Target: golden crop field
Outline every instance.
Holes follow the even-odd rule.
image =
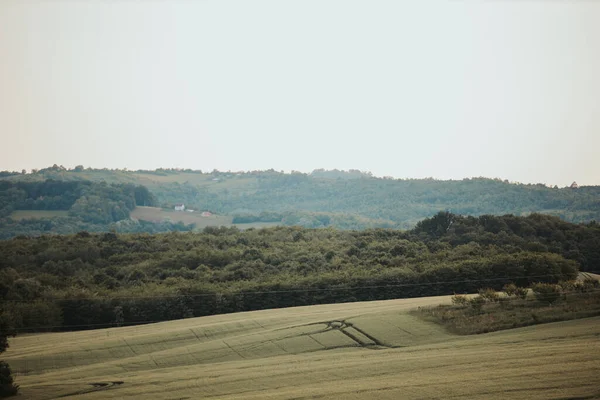
[[[132,218],[154,222],[160,222],[165,220],[169,220],[173,222],[182,222],[186,224],[196,223],[198,227],[202,228],[208,226],[227,226],[231,225],[232,217],[226,216],[220,216],[214,215],[207,217],[202,217],[200,212],[205,210],[191,212],[185,211],[164,210],[156,207],[150,207],[138,206],[129,214]]]
[[[232,224],[232,216],[213,215],[206,217],[201,216],[201,210],[192,212],[184,211],[165,210],[157,207],[150,207],[138,206],[131,212],[130,216],[136,219],[154,222],[160,222],[165,220],[169,220],[173,222],[181,222],[185,224],[196,223],[196,229],[202,229],[208,226],[236,226],[241,229],[270,227],[279,225],[279,223],[262,222],[238,224]]]
[[[259,311],[195,318],[138,326],[76,332],[23,335],[11,340],[11,348],[4,354],[15,372],[22,399],[198,399],[202,398],[223,399],[452,399],[504,399],[510,397],[522,399],[591,399],[600,397],[600,317],[541,325],[475,336],[457,336],[447,333],[440,327],[407,314],[414,307],[450,302],[448,296],[425,298],[323,305]]]

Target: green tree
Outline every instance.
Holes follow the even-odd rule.
[[[18,385],[15,384],[10,367],[6,362],[0,360],[0,398],[8,397],[17,394],[18,390]],[[9,315],[0,308],[0,354],[4,352],[9,346],[8,341],[8,337],[15,337],[15,332],[9,319]]]

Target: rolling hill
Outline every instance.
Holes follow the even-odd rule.
[[[532,213],[542,213],[557,216],[569,222],[586,222],[600,219],[600,186],[586,186],[575,189],[551,187],[541,184],[521,184],[495,179],[477,178],[449,181],[430,179],[401,179],[379,178],[357,171],[331,171],[317,170],[310,174],[296,173],[287,174],[274,171],[230,172],[213,171],[208,174],[200,171],[160,169],[153,171],[136,171],[76,168],[69,170],[56,165],[33,173],[9,175],[1,178],[10,181],[37,181],[49,179],[69,181],[84,180],[117,184],[143,185],[151,191],[160,206],[171,208],[174,203],[184,203],[195,209],[205,209],[217,214],[241,218],[246,222],[280,222],[286,225],[300,225],[306,227],[332,226],[344,229],[361,229],[373,227],[411,228],[420,220],[444,209],[463,215],[503,214],[526,215]]]
[[[16,373],[22,399],[148,399],[190,399],[203,398],[226,399],[359,399],[366,398],[389,399],[405,398],[418,399],[504,399],[511,395],[526,399],[590,399],[599,397],[598,376],[600,369],[600,317],[556,323],[473,336],[455,336],[437,326],[409,315],[408,310],[421,306],[449,303],[449,297],[426,298],[309,306],[194,318],[148,325],[88,331],[28,335],[14,338],[5,357]]]

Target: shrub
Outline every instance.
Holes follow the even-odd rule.
[[[0,361],[0,398],[11,396],[17,394],[18,388],[14,383],[9,365],[5,361]],[[0,308],[0,353],[3,353],[9,346],[8,341],[8,337],[15,337],[15,332],[11,316],[6,313]],[[0,302],[0,307],[3,305]]]
[[[514,283],[508,283],[510,284],[506,284],[503,288],[503,290],[506,294],[506,295],[510,297],[515,296],[518,288]]]
[[[570,281],[562,281],[558,282],[558,284],[564,292],[569,292],[580,291],[580,290],[582,286],[581,282],[573,280],[568,280]]]
[[[4,361],[0,361],[0,398],[12,396],[17,394],[18,390],[18,385],[15,385],[11,374],[11,370],[8,364]]]
[[[527,288],[525,288],[517,287],[515,291],[515,296],[520,298],[524,300],[527,298],[528,292],[529,292]]]
[[[484,288],[486,289],[480,289],[479,292],[479,296],[486,302],[498,302],[500,297],[498,293],[493,289],[489,288]]]
[[[560,299],[562,295],[562,291],[560,286],[555,284],[537,283],[530,287],[533,291],[537,300],[551,304],[555,303],[556,301]]]
[[[134,269],[129,275],[127,279],[129,283],[138,284],[144,282],[147,278],[145,273],[139,269]]]
[[[586,278],[582,283],[584,293],[585,292],[590,292],[595,290],[600,289],[600,281],[598,280]]]
[[[469,300],[467,296],[466,295],[462,295],[456,294],[452,296],[451,300],[453,305],[466,306],[469,302]]]
[[[582,281],[573,280],[569,281],[562,281],[558,283],[564,292],[579,292],[583,293],[592,292],[600,288],[600,281],[588,278]]]
[[[484,298],[480,296],[475,296],[477,297],[474,297],[469,300],[469,304],[473,310],[474,311],[479,312],[481,311],[483,306],[486,302]]]

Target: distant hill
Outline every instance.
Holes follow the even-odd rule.
[[[46,233],[67,234],[81,231],[100,232],[114,231],[125,232],[160,232],[178,230],[190,230],[193,226],[187,226],[181,221],[162,221],[155,223],[130,219],[132,211],[141,206],[153,206],[157,202],[146,186],[118,183],[93,182],[81,180],[65,181],[48,179],[38,181],[34,180],[14,181],[0,180],[0,239],[6,239],[19,235],[31,235],[35,236]]]
[[[7,181],[37,181],[49,179],[68,181],[85,180],[118,184],[143,185],[150,190],[159,206],[170,208],[176,203],[183,203],[194,209],[208,210],[216,214],[232,216],[235,222],[280,222],[285,225],[300,225],[306,227],[332,226],[344,229],[360,229],[378,227],[409,229],[419,221],[444,209],[457,214],[477,216],[487,214],[498,215],[511,214],[522,216],[537,213],[553,215],[570,222],[600,221],[600,186],[585,186],[577,188],[551,188],[541,184],[517,184],[497,179],[477,178],[454,180],[377,178],[361,171],[317,170],[310,174],[298,173],[283,173],[272,170],[244,172],[207,172],[177,169],[140,170],[136,171],[76,168],[71,171],[57,165],[30,174],[0,173],[0,178]]]

